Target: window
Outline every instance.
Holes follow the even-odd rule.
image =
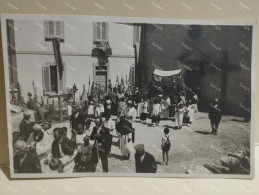
[[[58,66],[57,66],[53,63],[49,65],[47,65],[42,67],[42,74],[43,92],[44,94],[57,93],[63,93],[65,89],[65,82],[66,76],[65,78],[66,73],[65,68],[65,63],[64,66],[64,70],[62,73],[62,77],[63,78],[59,79],[60,78]]]
[[[48,41],[48,39],[59,38],[60,40],[64,40],[64,22],[62,21],[45,21],[45,37]]]
[[[100,41],[104,41],[108,42],[108,23],[102,22],[96,22],[92,25],[94,25],[94,42]]]

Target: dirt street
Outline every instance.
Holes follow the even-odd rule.
[[[145,150],[153,155],[154,155],[158,165],[157,173],[178,173],[182,174],[186,173],[193,174],[213,174],[202,165],[206,163],[220,164],[219,159],[220,157],[228,155],[228,153],[235,153],[242,149],[243,146],[249,147],[250,141],[250,123],[244,123],[242,118],[227,116],[223,116],[219,127],[219,131],[217,136],[210,134],[211,131],[207,113],[197,113],[194,118],[195,118],[194,122],[188,126],[184,126],[181,130],[172,128],[176,125],[170,120],[161,120],[160,125],[158,126],[151,125],[151,120],[147,119],[147,124],[142,124],[139,119],[136,119],[135,124],[136,133],[135,138],[135,143],[131,145],[132,154],[130,160],[122,160],[120,150],[117,144],[118,139],[114,137],[110,156],[108,160],[109,164],[109,172],[135,172],[134,149],[134,145],[141,143],[145,145]],[[169,152],[169,165],[161,165],[162,160],[161,141],[163,134],[163,129],[167,126],[170,130],[171,148]],[[65,126],[69,127],[69,121],[64,121],[66,122],[53,124],[52,128],[47,131],[51,133],[54,128],[58,126],[60,127]],[[102,172],[101,162],[99,161],[97,168],[97,172]],[[17,126],[13,124],[13,130],[18,130]],[[70,132],[68,132],[68,136],[70,136]]]

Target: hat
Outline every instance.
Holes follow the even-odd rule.
[[[136,151],[140,151],[138,152],[144,151],[144,145],[143,144],[139,144],[134,147]]]
[[[49,166],[51,170],[56,170],[58,168],[59,160],[56,158],[52,158],[49,163]]]
[[[130,100],[126,103],[132,104],[132,101]]]
[[[58,135],[64,135],[64,130],[61,128],[58,127],[53,129],[53,133],[58,132]]]

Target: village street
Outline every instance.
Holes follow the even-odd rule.
[[[145,150],[154,156],[158,164],[158,168],[157,173],[180,173],[205,174],[212,173],[203,166],[204,163],[220,164],[219,158],[226,155],[229,153],[233,153],[243,149],[243,146],[249,147],[250,134],[249,136],[250,129],[249,124],[242,122],[241,118],[229,116],[223,116],[222,121],[220,124],[219,131],[217,136],[210,134],[210,126],[207,113],[197,113],[195,116],[195,121],[189,127],[185,126],[180,130],[173,128],[174,124],[171,120],[161,120],[159,127],[149,125],[150,121],[148,120],[148,124],[144,125],[138,119],[136,122],[136,135],[135,144],[143,143],[145,146]],[[112,146],[112,151],[109,160],[109,168],[110,172],[135,172],[134,155],[132,155],[130,160],[120,160],[120,151],[118,146]],[[162,160],[161,141],[163,134],[163,130],[166,126],[170,129],[171,148],[169,152],[169,165],[161,165]],[[101,170],[101,163],[99,163],[99,170]]]
[[[160,125],[156,126],[150,124],[151,120],[147,119],[147,124],[142,124],[139,119],[136,119],[135,124],[136,133],[135,138],[135,142],[131,148],[132,154],[129,160],[123,160],[121,157],[121,153],[118,145],[117,144],[117,138],[113,138],[113,144],[111,149],[111,153],[108,160],[109,164],[109,172],[135,172],[134,149],[134,145],[141,143],[143,143],[146,151],[154,155],[158,165],[157,173],[174,173],[207,174],[212,173],[202,165],[206,164],[220,164],[219,158],[228,155],[228,153],[234,153],[243,149],[243,146],[249,147],[250,131],[250,123],[244,123],[242,118],[227,116],[223,116],[219,127],[219,131],[217,136],[210,134],[210,126],[207,113],[200,113],[195,114],[195,120],[190,126],[184,126],[181,130],[173,128],[175,123],[171,120],[161,120]],[[163,134],[163,130],[166,126],[170,129],[171,148],[169,152],[169,165],[161,165],[162,160],[161,141]],[[64,121],[66,122],[53,124],[51,129],[47,130],[51,135],[53,128],[66,126],[69,127],[69,121]],[[14,130],[17,129],[18,121],[22,120],[20,117],[16,117],[15,124],[13,124]],[[101,162],[99,161],[97,168],[97,172],[102,172]],[[92,129],[94,123],[92,123],[90,129]],[[70,132],[68,132],[68,137],[70,136]],[[89,135],[92,132],[88,132]]]

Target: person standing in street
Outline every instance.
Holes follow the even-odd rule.
[[[175,116],[178,127],[178,129],[181,129],[183,124],[183,119],[184,109],[184,105],[183,101],[181,97],[178,98],[178,104],[177,102],[176,107]]]
[[[195,92],[193,92],[191,93],[190,104],[190,108],[189,112],[190,120],[190,124],[193,122],[194,118],[194,113],[197,113],[198,111],[197,105],[198,101],[198,98]]]
[[[97,164],[98,164],[99,158],[101,158],[102,168],[103,168],[103,172],[108,172],[108,154],[110,151],[110,136],[108,128],[102,126],[102,119],[103,118],[99,117],[95,119],[95,124],[96,126],[94,127],[89,139],[94,141],[93,152],[93,161],[94,165],[93,170],[95,172]]]
[[[30,121],[31,115],[27,112],[25,112],[23,116],[23,120],[21,122],[19,126],[20,134],[21,138],[22,136],[24,140],[26,143],[32,131],[31,123]]]
[[[73,112],[70,118],[70,128],[72,129],[71,133],[72,132],[71,140],[75,142],[76,144],[76,138],[77,132],[79,129],[77,128],[81,125],[80,124],[84,126],[85,124],[85,116],[81,111],[79,105],[74,105],[73,108]]]
[[[54,141],[52,143],[51,150],[51,154],[48,158],[44,160],[44,164],[48,164],[50,166],[54,158],[56,162],[57,160],[57,165],[56,170],[57,168],[58,173],[72,173],[74,170],[75,165],[75,161],[74,160],[76,156],[78,151],[76,147],[76,143],[71,140],[65,136],[63,135],[65,134],[63,129],[58,127],[54,129],[53,130]]]
[[[43,162],[48,156],[49,155],[51,151],[51,147],[53,140],[51,136],[45,131],[44,132],[41,126],[42,125],[36,124],[32,127],[33,130],[27,142],[27,147],[28,147],[30,152],[36,152],[36,153],[38,156],[41,164],[42,172],[47,172],[48,169]]]
[[[158,126],[160,121],[161,105],[162,104],[160,104],[158,99],[155,99],[154,101],[152,115],[152,123],[156,123],[154,124]]]
[[[78,172],[93,172],[93,163],[92,158],[93,144],[90,143],[90,139],[87,135],[85,138],[84,136],[84,143],[82,143],[78,150],[78,153],[80,157],[79,168]]]
[[[162,141],[161,145],[163,160],[163,164],[169,165],[168,164],[168,151],[169,151],[171,146],[171,142],[169,136],[169,128],[165,128],[164,131],[164,136],[162,137]]]
[[[221,108],[219,106],[219,100],[217,99],[215,99],[213,103],[210,104],[209,112],[209,116],[211,127],[212,129],[211,134],[217,135],[219,125],[221,118]]]
[[[26,142],[24,141],[18,140],[14,145],[14,172],[17,173],[42,173],[40,161],[38,157],[35,153],[28,151]]]
[[[143,144],[139,144],[135,146],[136,153],[135,154],[135,159],[136,173],[156,173],[157,167],[156,162],[154,156],[144,150],[144,146]]]

